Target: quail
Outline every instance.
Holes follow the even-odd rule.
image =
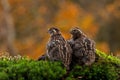
[[[69,66],[71,62],[71,58],[72,50],[70,45],[63,37],[59,29],[55,27],[53,27],[48,30],[48,31],[50,35],[50,38],[47,44],[47,54],[46,54],[49,60],[50,59],[52,61],[62,61],[63,65],[69,70]]]
[[[95,60],[95,42],[89,38],[77,27],[76,27],[72,29],[71,28],[70,34],[71,32],[72,38],[68,41],[71,47],[73,52],[72,53],[72,60],[71,64],[73,65],[77,65],[75,64],[80,65],[91,65]]]

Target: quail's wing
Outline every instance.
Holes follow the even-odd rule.
[[[50,57],[51,53],[50,55],[51,51],[51,50],[53,47],[53,42],[51,41],[50,40],[47,44],[46,49],[47,47],[47,55],[49,59]]]
[[[95,46],[93,41],[87,38],[85,40],[85,46],[87,50],[93,50],[94,46]]]
[[[71,58],[72,50],[70,46],[66,40],[65,45],[63,45],[63,48],[61,52],[62,54],[61,53],[62,60],[64,64],[64,65],[69,71],[69,66],[71,62]]]
[[[74,44],[74,43],[73,39],[69,39],[71,40],[67,40],[67,42],[72,48]]]
[[[43,55],[38,58],[38,61],[43,60],[45,60],[47,58],[46,54]]]

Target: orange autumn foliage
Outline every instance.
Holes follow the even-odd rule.
[[[71,28],[75,26],[79,26],[82,31],[89,37],[92,39],[95,39],[96,35],[99,30],[100,26],[96,21],[96,16],[91,12],[85,10],[84,8],[77,4],[73,2],[71,1],[73,0],[68,0],[64,1],[64,0],[59,1],[51,0],[52,1],[46,0],[9,0],[9,4],[10,3],[12,8],[11,11],[12,14],[14,19],[16,34],[16,39],[15,44],[20,54],[23,55],[29,56],[31,58],[36,59],[40,56],[46,52],[46,44],[49,38],[49,34],[47,33],[47,29],[52,26],[57,26],[61,31],[64,38],[68,40],[69,38],[70,40],[71,36],[69,32]],[[107,12],[115,14],[117,16],[119,16],[119,11],[116,12],[115,7],[116,4],[118,5],[119,3],[116,3],[116,2],[114,3],[109,5],[105,7],[106,11],[101,9],[98,12],[100,16],[102,16],[103,19],[108,20],[109,20],[108,15],[105,13]],[[109,52],[109,48],[107,43],[97,43],[97,48],[106,52]],[[0,5],[0,11],[1,13],[2,11],[2,9]],[[1,16],[3,15],[0,13],[0,17]]]

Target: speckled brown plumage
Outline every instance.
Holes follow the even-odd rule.
[[[53,27],[48,30],[48,31],[50,34],[50,38],[47,45],[47,56],[50,60],[55,61],[62,61],[64,65],[67,69],[69,69],[69,65],[71,61],[71,56],[72,50],[69,44],[63,37],[61,34],[60,30],[56,28]]]
[[[72,65],[78,64],[81,65],[91,65],[95,60],[95,45],[94,41],[88,38],[80,29],[76,27],[77,28],[73,28],[70,32],[72,34],[72,38],[68,41],[70,44],[73,51],[72,56]]]

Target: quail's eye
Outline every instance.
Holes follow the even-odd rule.
[[[75,31],[77,30],[72,30]]]
[[[78,31],[74,30],[75,33],[78,33],[76,32]]]

